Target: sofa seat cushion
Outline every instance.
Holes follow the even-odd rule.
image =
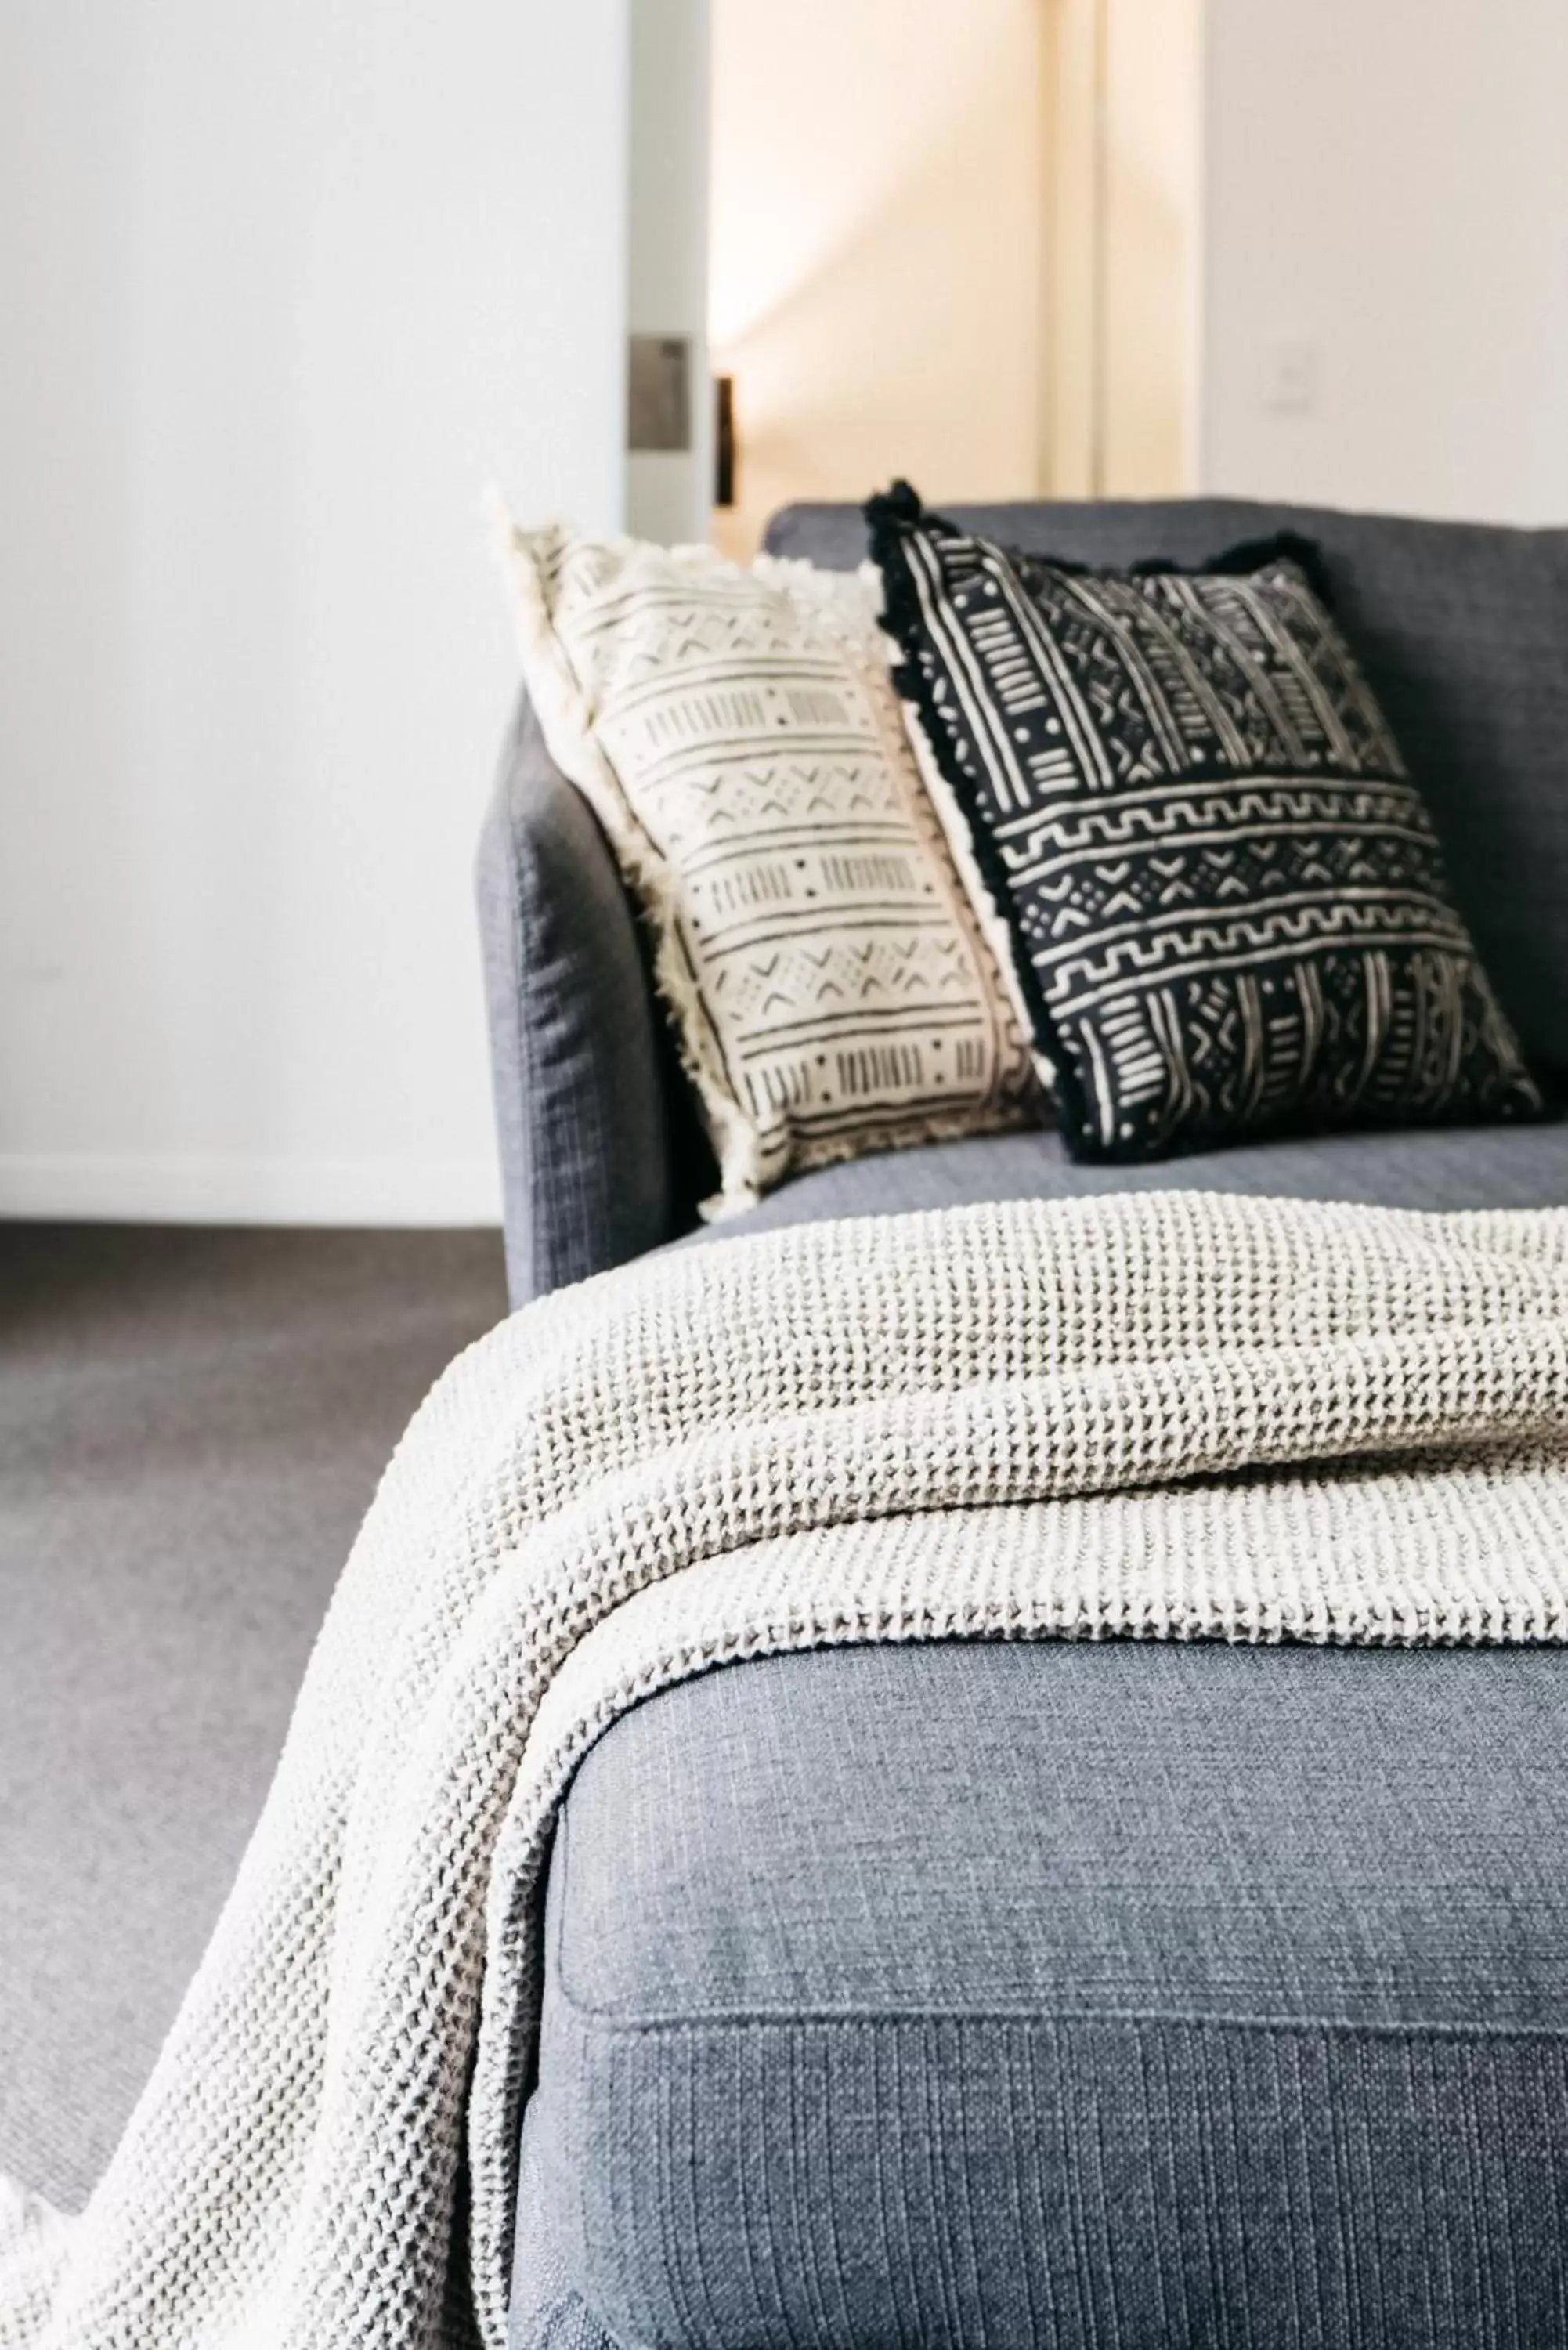
[[[567,1799],[552,1866],[540,2074],[524,2118],[513,2345],[684,2350],[918,2345],[1404,2345],[1568,2339],[1568,1883],[1560,1863],[1568,1820],[1568,1656],[1555,1651],[1394,1651],[1050,1643],[848,1649],[747,1662],[663,1692],[621,1720],[589,1754]]]
[[[783,1225],[848,1216],[940,1208],[996,1199],[1073,1197],[1133,1190],[1181,1189],[1356,1202],[1431,1211],[1531,1208],[1568,1204],[1568,1122],[1545,1125],[1357,1134],[1257,1143],[1137,1167],[1094,1166],[1073,1162],[1059,1137],[1037,1132],[970,1139],[830,1168],[794,1180],[743,1217],[702,1228],[678,1246]]]

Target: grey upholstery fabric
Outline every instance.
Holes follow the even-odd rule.
[[[1086,1166],[1072,1162],[1055,1134],[1031,1132],[982,1138],[870,1157],[813,1172],[783,1187],[742,1218],[694,1232],[680,1246],[742,1232],[838,1217],[930,1209],[995,1199],[1076,1197],[1120,1191],[1173,1189],[1351,1201],[1428,1211],[1568,1205],[1568,1124],[1554,1125],[1358,1134],[1262,1143],[1129,1168]]]
[[[1156,555],[1192,565],[1237,542],[1293,529],[1323,547],[1337,616],[1386,711],[1435,820],[1479,951],[1532,1061],[1550,1075],[1568,1072],[1568,533],[1397,519],[1219,499],[1162,502],[1036,503],[948,509],[963,526],[1031,551],[1113,566]],[[794,505],[775,517],[767,537],[772,550],[838,568],[861,560],[866,530],[855,507]]]
[[[690,2350],[867,2350],[873,2345],[1375,2350],[1568,2341],[1568,1884],[1559,1861],[1568,1826],[1568,1655],[1039,1643],[836,1650],[734,1666],[649,1700],[604,1736],[577,1775],[553,1858],[540,2081],[526,2115],[513,2344]]]
[[[587,806],[551,761],[526,699],[517,708],[482,835],[476,875],[504,1184],[508,1285],[514,1305],[642,1253],[678,1230],[670,1198],[670,1145],[665,1099],[670,1080],[634,920],[609,849]]]
[[[1568,1885],[1558,1863],[1568,1822],[1568,1656],[1044,1646],[833,1652],[739,1666],[649,1700],[601,1740],[570,1793],[552,1872],[544,2042],[523,2147],[514,2350],[871,2350],[871,2345],[1269,2350],[1514,2350],[1568,2340]],[[1015,542],[1095,560],[1202,556],[1241,538],[1293,525],[1324,546],[1342,615],[1428,794],[1483,956],[1536,1058],[1568,1068],[1568,534],[1486,531],[1210,503],[960,511]],[[622,1259],[679,1230],[703,1180],[677,1161],[682,1097],[649,1088],[657,1032],[631,923],[604,844],[523,716],[503,775],[481,864],[514,1298]],[[845,1213],[1167,1183],[1438,1208],[1568,1201],[1568,1128],[1545,1127],[1282,1142],[1137,1170],[1071,1168],[1054,1138],[1030,1133],[870,1158],[788,1184],[730,1232]],[[774,549],[847,565],[864,544],[853,510],[799,508],[774,524]]]

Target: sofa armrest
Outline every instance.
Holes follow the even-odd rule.
[[[480,842],[476,878],[504,1191],[508,1285],[514,1305],[635,1256],[670,1238],[674,1225],[663,1048],[637,925],[612,856],[591,811],[551,760],[535,716],[524,696],[508,736]]]

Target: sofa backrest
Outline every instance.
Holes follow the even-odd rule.
[[[1385,708],[1440,833],[1455,889],[1481,956],[1532,1064],[1552,1079],[1568,1076],[1568,529],[1532,530],[1366,515],[1224,499],[1161,502],[1032,503],[944,508],[962,526],[1026,550],[1109,567],[1155,556],[1194,566],[1233,545],[1289,529],[1322,547],[1337,616]],[[854,506],[798,504],[782,510],[768,530],[769,550],[843,569],[863,559],[866,530]]]

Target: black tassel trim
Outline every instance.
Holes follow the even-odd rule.
[[[1185,565],[1167,556],[1149,556],[1128,565],[1101,566],[1051,552],[1037,553],[991,541],[1006,560],[1036,563],[1068,577],[1251,576],[1281,562],[1290,562],[1301,572],[1325,609],[1334,609],[1335,589],[1319,543],[1293,531],[1286,530],[1234,544],[1197,563]],[[972,536],[950,518],[926,510],[918,493],[907,480],[897,479],[885,493],[869,497],[862,510],[874,541],[879,529],[887,527],[905,531],[921,528],[939,537]]]
[[[1304,576],[1310,588],[1327,611],[1334,610],[1334,591],[1321,546],[1314,541],[1294,532],[1287,531],[1238,544],[1191,567],[1160,564],[1159,569],[1220,576],[1251,576],[1281,562],[1290,562]],[[1153,564],[1134,567],[1139,575],[1157,569]]]

